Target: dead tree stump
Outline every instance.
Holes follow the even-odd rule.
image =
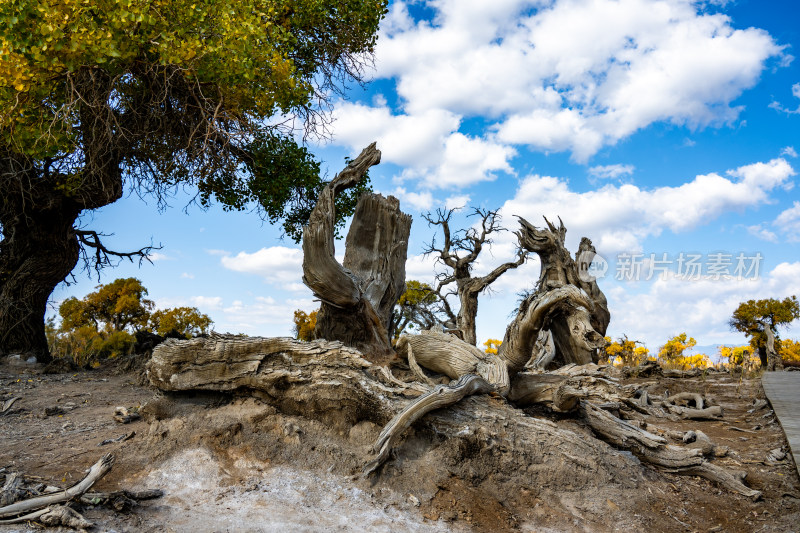
[[[368,193],[361,195],[348,233],[343,264],[339,263],[334,254],[335,195],[357,184],[370,167],[380,162],[380,152],[374,143],[369,146],[326,186],[320,195],[303,235],[303,281],[321,302],[315,332],[317,338],[340,341],[359,350],[372,362],[385,362],[394,356],[390,336],[390,320],[393,307],[405,289],[405,266],[411,222],[411,217],[401,212],[397,198]]]

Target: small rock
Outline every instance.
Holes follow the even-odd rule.
[[[414,495],[413,494],[409,494],[408,499],[410,503],[416,507],[420,507],[420,502],[418,498]]]

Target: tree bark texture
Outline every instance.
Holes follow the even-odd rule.
[[[79,245],[73,229],[75,214],[56,212],[30,213],[16,221],[2,220],[3,239],[0,243],[0,355],[20,353],[25,358],[32,355],[40,362],[48,362],[50,358],[44,326],[44,320],[48,298],[54,289],[74,269],[79,257]]]
[[[761,322],[764,326],[764,330],[766,337],[765,354],[766,352],[766,371],[784,370],[783,369],[782,357],[777,352],[775,348],[775,334],[769,324],[765,322]]]
[[[31,169],[27,178],[14,175],[14,165],[10,158],[0,161],[0,193],[3,197],[0,207],[0,225],[3,233],[0,242],[0,355],[19,353],[25,357],[33,355],[42,363],[51,360],[43,327],[47,301],[54,288],[68,276],[79,259],[80,248],[73,226],[82,209],[82,204],[62,192],[53,190],[54,184]]]
[[[334,247],[335,195],[359,182],[370,167],[380,162],[380,153],[373,142],[354,160],[323,190],[304,230],[303,241],[304,260],[303,264],[304,282],[321,302],[315,332],[317,338],[340,341],[361,351],[372,361],[385,361],[394,356],[389,332],[392,308],[405,290],[405,265],[411,222],[411,217],[401,212],[397,198],[368,193],[361,195],[347,238],[343,265],[336,260]]]
[[[522,248],[538,254],[542,264],[540,277],[536,290],[523,301],[516,319],[508,327],[500,355],[510,361],[514,360],[514,368],[520,369],[519,362],[526,356],[530,358],[540,329],[550,330],[557,354],[550,360],[550,366],[559,366],[570,363],[586,364],[597,360],[597,352],[604,344],[603,340],[610,318],[606,299],[595,280],[588,275],[588,266],[596,252],[589,239],[583,238],[579,247],[577,264],[565,247],[566,229],[561,221],[558,228],[545,218],[548,228],[538,229],[524,219],[519,218],[521,227],[517,234]],[[566,290],[569,286],[573,294],[562,299],[556,308],[550,311],[545,322],[535,312],[538,300],[554,298],[549,293]]]

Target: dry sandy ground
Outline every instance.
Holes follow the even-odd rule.
[[[0,368],[0,403],[13,397],[21,398],[0,418],[0,470],[38,476],[52,485],[66,486],[77,482],[88,467],[108,451],[116,456],[115,468],[97,484],[96,490],[161,488],[166,495],[123,513],[107,508],[86,509],[84,515],[95,523],[95,531],[392,531],[675,531],[718,531],[745,532],[800,531],[800,482],[790,458],[777,462],[767,460],[769,449],[787,448],[784,436],[768,407],[750,412],[753,400],[764,397],[759,382],[717,374],[689,380],[659,378],[653,392],[702,392],[724,407],[723,421],[691,422],[691,428],[702,430],[716,443],[732,449],[719,463],[748,471],[747,483],[765,494],[759,503],[723,490],[702,479],[663,473],[639,464],[643,480],[635,495],[613,486],[599,494],[520,487],[515,495],[497,495],[486,482],[439,475],[433,490],[414,491],[412,481],[399,477],[365,481],[353,475],[363,460],[364,443],[372,440],[379,427],[356,426],[347,434],[336,433],[313,421],[283,415],[257,399],[205,394],[166,396],[140,384],[138,375],[101,370],[42,375],[33,366],[3,364]],[[113,420],[115,406],[142,407],[143,418],[125,425]],[[0,531],[35,531],[37,526],[0,526]],[[135,432],[127,441],[102,445],[102,441]],[[661,426],[687,431],[687,422],[666,422]],[[413,453],[408,444],[398,453]]]

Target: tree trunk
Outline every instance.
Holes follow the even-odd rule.
[[[476,325],[476,318],[478,310],[478,293],[472,291],[459,289],[458,294],[460,303],[460,307],[457,317],[457,327],[461,332],[462,336],[462,340],[474,346],[477,346]]]
[[[47,362],[51,360],[44,329],[44,318],[48,299],[54,289],[74,269],[79,257],[79,245],[72,227],[80,210],[63,202],[57,202],[49,209],[39,210],[37,206],[29,206],[23,215],[22,205],[14,217],[3,212],[2,223],[3,239],[0,243],[0,355],[20,354],[24,357],[35,356],[38,362]]]
[[[566,229],[561,222],[558,228],[545,219],[548,228],[539,229],[520,217],[521,230],[517,233],[521,248],[539,254],[542,265],[538,287],[521,305],[517,318],[508,328],[500,353],[508,352],[507,358],[513,359],[516,370],[523,368],[519,364],[524,357],[529,358],[540,329],[549,329],[557,351],[549,366],[559,366],[572,363],[580,365],[596,361],[598,349],[603,346],[603,338],[610,319],[606,298],[593,278],[587,275],[588,265],[597,253],[589,239],[583,238],[580,244],[576,263],[565,246]],[[552,294],[567,290],[571,293],[561,300],[556,309],[545,317],[531,312],[539,307],[539,300],[552,299]]]
[[[767,371],[783,370],[783,365],[781,356],[777,352],[775,348],[775,335],[770,325],[764,322],[764,329],[766,337],[765,355],[766,363],[764,367]]]
[[[361,196],[346,240],[346,249],[343,266],[336,260],[334,246],[335,194],[355,185],[372,165],[379,163],[380,153],[373,142],[322,191],[303,234],[304,282],[321,302],[321,308],[317,316],[315,334],[317,338],[340,341],[361,351],[370,361],[383,362],[394,356],[390,336],[391,310],[405,289],[405,264],[412,217],[401,212],[397,198],[366,193]]]

